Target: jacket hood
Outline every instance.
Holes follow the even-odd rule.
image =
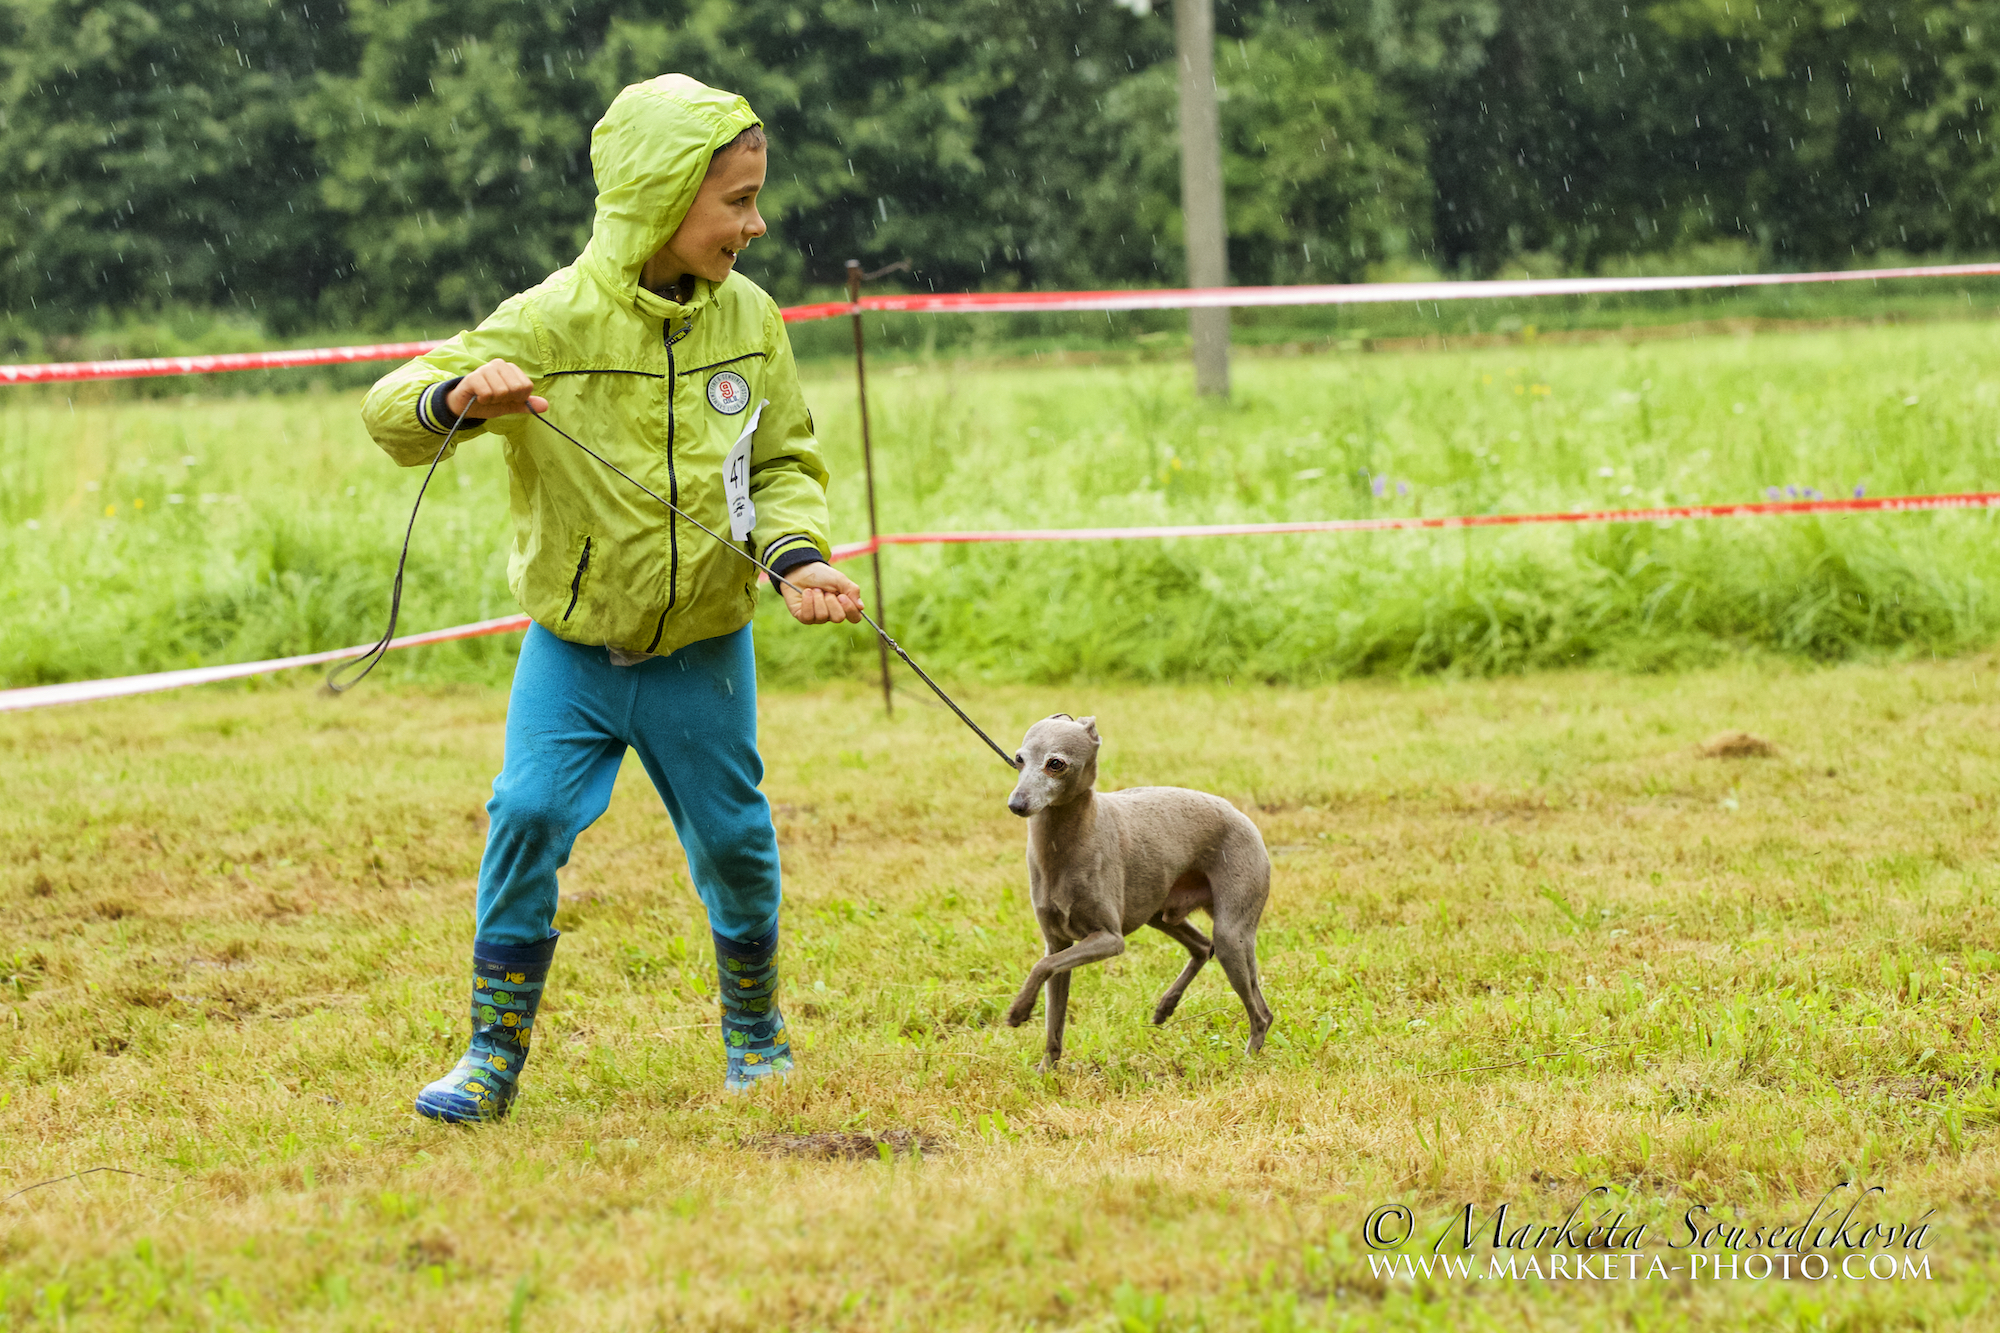
[[[578,265],[644,316],[667,319],[706,303],[716,284],[698,279],[695,297],[684,306],[645,290],[639,283],[644,264],[674,234],[693,203],[714,152],[746,129],[761,123],[743,96],[711,88],[683,74],[668,74],[624,88],[592,130],[591,159],[598,190],[592,234]]]

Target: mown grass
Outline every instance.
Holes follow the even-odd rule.
[[[1586,671],[1500,680],[1285,686],[972,688],[972,711],[1004,737],[1056,708],[1101,719],[1106,786],[1180,782],[1225,794],[1254,815],[1275,857],[1260,957],[1278,1024],[1263,1056],[1245,1059],[1241,1011],[1211,968],[1164,1029],[1145,1020],[1179,960],[1163,938],[1079,974],[1063,1071],[1038,1076],[1039,1033],[995,1022],[1036,952],[1007,775],[941,711],[907,699],[890,723],[858,683],[765,695],[762,733],[787,873],[786,1008],[803,1047],[793,1083],[740,1100],[721,1093],[705,933],[668,825],[635,765],[566,873],[557,968],[517,1116],[476,1132],[419,1122],[408,1098],[457,1053],[483,790],[499,759],[504,696],[487,687],[371,688],[335,701],[293,682],[0,718],[0,1319],[0,1328],[1271,1329],[1990,1328],[2000,1107],[1992,1036],[2000,995],[1994,659],[1942,663],[1800,671],[1774,662],[1641,677]],[[1430,1235],[1467,1201],[1549,1224],[1600,1183],[1665,1245],[1697,1203],[1762,1222],[1793,1219],[1842,1180],[1886,1187],[1872,1216],[1902,1222],[1933,1208],[1929,1282],[1405,1282],[1372,1275],[1358,1228],[1376,1203],[1409,1204]],[[922,1159],[819,1161],[782,1152],[787,1135],[918,1133]],[[1696,745],[1726,726],[1774,739],[1776,758],[1708,760]]]
[[[1461,352],[1239,356],[1231,403],[1196,403],[1183,364],[915,359],[880,366],[874,381],[884,527],[897,530],[1459,513],[1761,498],[1771,486],[1840,494],[1992,488],[2000,471],[2000,384],[1991,377],[1992,325],[1944,324],[1593,346],[1526,345]],[[1984,513],[1524,531],[905,550],[887,554],[889,623],[933,667],[957,678],[1316,681],[1382,673],[1486,674],[1588,662],[1648,668],[1712,662],[1743,648],[1823,662],[1887,652],[1953,652],[1990,642],[2000,627],[2000,546]],[[351,391],[96,403],[22,394],[0,405],[0,681],[21,684],[342,646],[377,634],[416,474],[392,468],[361,432]],[[505,483],[495,451],[474,445],[441,473],[416,534],[404,624],[414,629],[505,613]],[[834,468],[837,537],[865,532],[851,372],[819,362],[807,382]],[[861,635],[765,635],[765,668],[794,684],[865,670],[874,649]],[[387,668],[407,679],[503,680],[511,644],[440,649]]]

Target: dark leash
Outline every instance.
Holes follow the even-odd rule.
[[[431,461],[411,511],[393,584],[390,614],[384,635],[360,657],[332,668],[325,679],[325,689],[334,694],[343,693],[366,677],[386,654],[394,637],[399,615],[406,563],[417,514],[430,481],[477,397],[467,401],[466,410],[460,413]],[[343,679],[344,674],[359,667],[350,678]]]
[[[418,509],[432,476],[476,398],[469,400],[434,457],[413,506],[393,586],[389,625],[383,637],[361,658],[335,669],[327,678],[327,687],[338,694],[358,683],[381,660],[394,636],[411,534]],[[670,511],[763,571],[773,582],[804,596],[805,591],[733,541],[729,541],[553,423],[545,415],[530,411],[536,420]],[[1016,767],[1015,760],[982,729],[864,609],[859,613],[883,643],[901,659],[973,733],[977,735],[1013,771]],[[351,679],[341,680],[342,673],[365,663]]]

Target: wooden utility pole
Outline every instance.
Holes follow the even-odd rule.
[[[1218,97],[1214,74],[1214,0],[1173,0],[1178,63],[1183,209],[1189,285],[1198,289],[1228,285],[1226,238]],[[1192,310],[1190,316],[1197,394],[1225,396],[1229,393],[1229,311],[1225,308]]]
[[[871,546],[870,556],[873,575],[874,609],[876,620],[886,626],[887,618],[882,589],[876,495],[872,458],[872,445],[865,379],[864,333],[859,305],[863,275],[859,260],[850,259],[845,266],[849,299],[855,308],[851,319],[856,362],[864,468]],[[892,687],[886,642],[878,634],[877,644],[885,712],[893,717]]]

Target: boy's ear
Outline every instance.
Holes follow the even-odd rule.
[[[1101,744],[1101,739],[1094,723],[1094,716],[1077,719],[1078,723],[1084,728],[1094,743]]]

